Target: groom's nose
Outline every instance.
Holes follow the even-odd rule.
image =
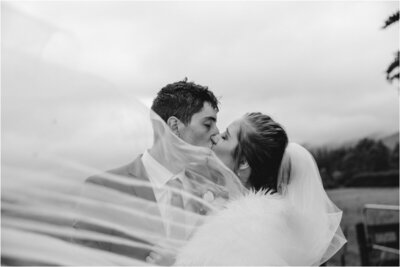
[[[213,131],[212,132],[212,136],[219,134],[219,130],[216,124],[214,124]]]

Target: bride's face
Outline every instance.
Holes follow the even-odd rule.
[[[212,149],[214,152],[225,165],[233,171],[235,167],[235,160],[233,156],[235,148],[238,146],[238,137],[240,126],[242,119],[239,119],[230,124],[224,133],[217,135],[212,137],[213,144]]]

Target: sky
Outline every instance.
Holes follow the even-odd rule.
[[[218,1],[157,1],[68,1],[16,2],[2,1],[2,48],[3,60],[7,60],[3,49],[20,50],[68,70],[106,81],[101,90],[91,85],[69,98],[68,107],[75,107],[75,114],[82,110],[89,95],[104,105],[106,111],[112,106],[117,109],[120,103],[129,99],[137,100],[149,106],[158,91],[167,84],[184,79],[209,87],[221,101],[218,122],[221,132],[233,121],[247,112],[258,111],[268,114],[285,127],[292,141],[314,145],[338,144],[368,136],[387,136],[399,130],[399,94],[398,83],[388,83],[385,79],[385,71],[399,47],[399,23],[382,31],[383,22],[400,7],[398,1],[282,1],[278,2],[266,1]],[[7,117],[19,102],[19,112],[30,105],[22,105],[40,97],[41,107],[49,105],[67,109],[64,92],[43,86],[40,91],[18,92],[2,88],[2,102],[9,100],[7,106],[2,105],[2,132],[14,129],[15,116]],[[97,132],[106,129],[110,125],[98,123],[95,128]],[[133,115],[121,107],[120,113],[126,118]],[[2,69],[2,80],[7,79],[7,74]],[[23,116],[33,116],[31,112],[25,112]],[[92,128],[87,134],[95,132]]]

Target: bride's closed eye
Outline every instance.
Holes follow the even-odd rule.
[[[227,128],[226,130],[221,136],[222,139],[224,140],[228,140],[230,136],[229,130]]]

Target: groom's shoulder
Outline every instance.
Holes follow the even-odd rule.
[[[135,176],[136,169],[140,168],[141,160],[141,155],[139,155],[134,161],[128,164],[115,168],[96,174],[89,177],[85,180],[86,183],[90,183],[97,184],[105,186],[109,186],[115,184],[115,180],[119,178],[131,178]]]

